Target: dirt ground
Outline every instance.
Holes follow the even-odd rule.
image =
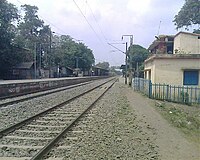
[[[134,92],[132,88],[128,87],[128,85],[124,85],[124,87],[121,91],[123,95],[127,97],[129,104],[137,115],[137,120],[140,125],[148,126],[148,128],[153,128],[151,129],[155,131],[156,138],[155,142],[158,147],[158,151],[160,156],[162,160],[200,160],[200,150],[199,145],[198,145],[191,141],[187,139],[183,133],[171,124],[165,119],[163,117],[157,109],[156,111],[155,104],[155,100],[148,99],[148,98],[140,94],[141,93]],[[124,79],[120,77],[119,81],[124,84]]]

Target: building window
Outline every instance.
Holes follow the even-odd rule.
[[[183,80],[183,85],[198,85],[199,77],[199,72],[196,70],[186,70],[185,72],[184,70],[184,74],[183,77],[184,75]]]

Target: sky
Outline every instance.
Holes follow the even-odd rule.
[[[45,24],[50,26],[54,34],[63,35],[69,35],[76,40],[79,40],[92,50],[95,58],[95,62],[108,62],[112,66],[119,66],[125,63],[125,43],[126,41],[130,46],[130,36],[125,36],[122,41],[122,35],[133,35],[133,43],[138,44],[146,48],[155,40],[155,36],[163,34],[172,35],[177,33],[176,27],[172,21],[183,5],[186,0],[6,0],[18,7],[21,5],[26,4],[34,5],[39,8],[38,12],[39,18],[43,20]],[[111,45],[116,46],[119,50],[111,46]],[[108,43],[112,44],[108,45]]]

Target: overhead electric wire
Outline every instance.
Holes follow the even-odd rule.
[[[99,29],[105,40],[107,43],[107,39],[100,26],[96,18],[92,9],[87,1],[87,0],[86,1],[86,5],[87,3],[88,7],[90,10],[96,23],[98,24],[96,25],[100,28]]]
[[[86,3],[89,9],[90,9],[90,13],[91,12],[94,19],[103,37],[107,44],[121,52],[125,54],[125,52],[124,52],[120,49],[116,47],[110,43],[109,44],[108,40],[102,30],[101,27],[98,22],[96,17],[95,17],[94,13],[87,0],[86,1]],[[121,43],[120,42],[120,44],[121,44]],[[113,60],[114,60],[114,59],[113,58]]]
[[[63,30],[54,24],[50,21],[45,18],[38,13],[37,15],[41,18],[43,19],[41,20],[44,20],[50,24],[52,24],[50,25],[55,27],[53,28],[55,28],[62,32],[63,33],[65,34],[61,34],[56,32],[56,34],[63,35],[67,35],[71,36],[68,34]],[[23,5],[23,3],[18,0],[17,1],[17,2]],[[79,41],[77,38],[72,37],[74,40]]]
[[[121,52],[125,54],[125,52],[120,49],[109,43],[106,43],[109,45]]]
[[[72,1],[74,2],[76,6],[79,10],[81,14],[84,18],[92,30],[95,34],[96,36],[100,41],[103,45],[104,45],[104,44],[99,36],[96,32],[93,27],[89,22],[84,14],[81,9],[78,5],[75,0]]]
[[[106,42],[106,44],[107,44],[111,46],[121,52],[124,53],[123,51],[114,46],[109,43],[108,43],[107,39],[108,40],[102,30],[94,14],[94,13],[91,8],[87,1],[85,2],[87,3],[89,10],[90,8],[91,14],[92,12],[93,17],[96,22],[103,37]],[[79,10],[81,14],[84,18],[92,30],[95,34],[96,36],[102,44],[102,45],[106,46],[105,45],[102,40],[97,33],[86,17],[84,14],[81,9],[75,1],[75,0],[72,1],[74,2],[76,6]],[[36,14],[40,17],[47,22],[52,26],[60,31],[66,35],[70,35],[68,34],[63,30],[54,24],[50,21],[45,18],[39,14]],[[23,5],[25,3],[20,2],[20,0],[17,0],[17,2]],[[78,41],[78,39],[72,37],[73,39]],[[64,34],[59,34],[61,35],[62,35]],[[60,33],[56,33],[58,34]]]

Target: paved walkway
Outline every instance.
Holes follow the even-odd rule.
[[[159,149],[159,154],[161,155],[161,159],[164,160],[200,160],[200,148],[199,148],[194,144],[186,139],[182,133],[172,126],[157,112],[153,106],[154,104],[155,106],[155,101],[148,98],[140,94],[141,93],[134,92],[132,88],[127,85],[124,85],[124,89],[121,93],[126,96],[130,104],[137,115],[138,119],[139,120],[141,125],[149,125],[149,128],[155,129],[155,133],[157,137],[156,140],[156,144],[158,145]],[[120,78],[120,82],[124,83],[124,78]]]

